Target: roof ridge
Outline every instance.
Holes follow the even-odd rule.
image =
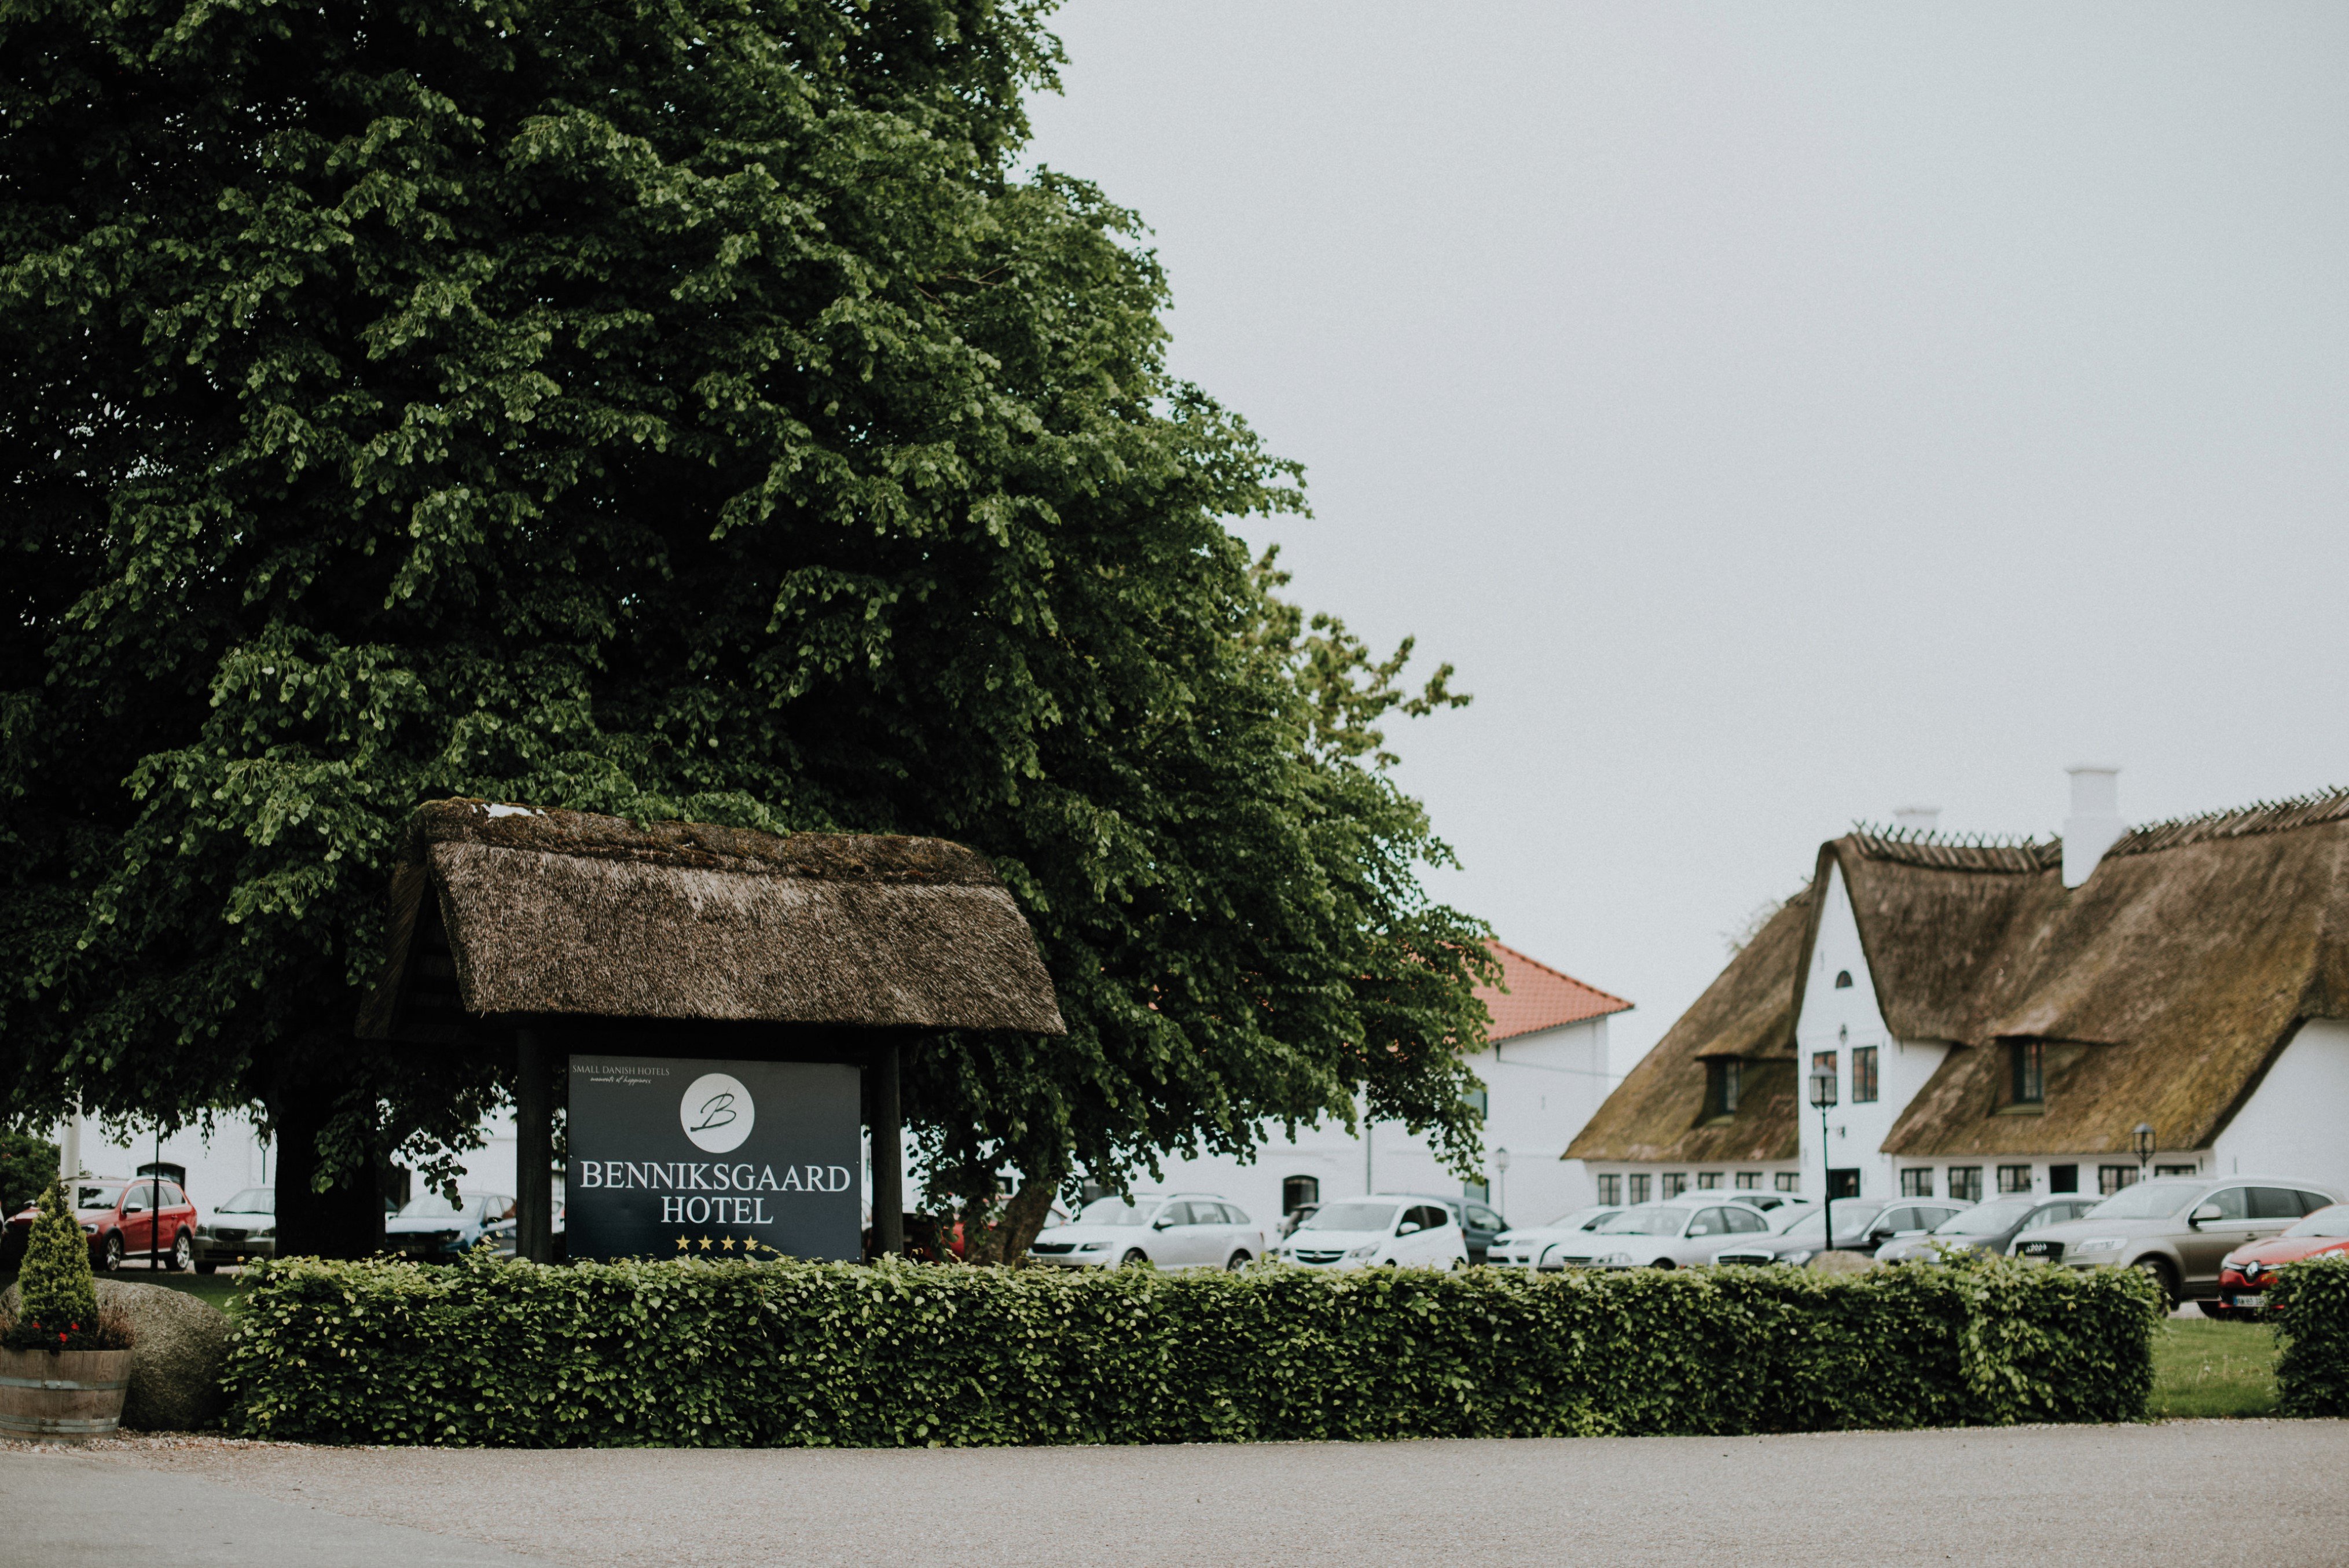
[[[2138,854],[2219,840],[2252,836],[2349,820],[2349,788],[2332,786],[2277,801],[2259,801],[2248,806],[2185,816],[2137,826],[2127,830],[2106,852],[2107,856]]]
[[[1855,821],[1849,838],[1860,853],[1869,859],[1962,872],[2036,874],[2061,864],[2061,839],[2041,840],[2027,836],[1944,833]]]
[[[1552,975],[1568,982],[1617,1005],[1615,1010],[1633,1010],[1637,1006],[1633,1002],[1596,986],[1495,939],[1489,939],[1488,945],[1493,949],[1508,954]]]

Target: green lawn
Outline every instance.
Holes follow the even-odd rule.
[[[180,1290],[198,1296],[233,1315],[241,1305],[240,1275],[225,1273],[206,1275],[191,1273],[151,1272],[142,1267],[125,1268],[110,1277],[131,1283],[151,1284]],[[0,1293],[16,1284],[16,1269],[0,1270]]]
[[[2154,1347],[2156,1382],[2147,1413],[2157,1418],[2256,1417],[2273,1415],[2276,1398],[2274,1367],[2278,1349],[2273,1330],[2264,1324],[2177,1319],[2157,1328]]]

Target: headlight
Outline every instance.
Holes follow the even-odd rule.
[[[1367,1258],[1374,1254],[1379,1249],[1380,1243],[1372,1243],[1357,1246],[1350,1250],[1345,1255],[1350,1259],[1357,1259]]]
[[[1095,1241],[1082,1243],[1077,1248],[1078,1252],[1095,1253],[1106,1250],[1107,1243]]]
[[[2117,1251],[2126,1244],[2126,1238],[2093,1238],[2083,1240],[2074,1244],[2071,1250],[2075,1253],[2106,1252]]]
[[[1615,1252],[1599,1255],[1595,1261],[1603,1265],[1609,1266],[1631,1266],[1633,1261],[1630,1253],[1627,1252]]]
[[[248,1232],[248,1239],[256,1240],[274,1239],[274,1225]]]
[[[1814,1251],[1806,1249],[1784,1254],[1780,1261],[1797,1265],[1807,1264],[1814,1255]]]

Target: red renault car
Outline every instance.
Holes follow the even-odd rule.
[[[112,1271],[129,1258],[147,1256],[152,1244],[167,1270],[184,1271],[193,1263],[193,1233],[198,1222],[198,1209],[177,1184],[169,1179],[83,1179],[72,1184],[77,1218],[88,1239],[93,1266]],[[36,1202],[9,1219],[5,1252],[11,1258],[22,1258],[38,1206]],[[161,1207],[159,1226],[155,1202],[160,1190]]]
[[[2226,1315],[2251,1315],[2270,1308],[2266,1287],[2272,1284],[2275,1271],[2287,1264],[2325,1254],[2349,1253],[2349,1202],[2319,1208],[2274,1237],[2233,1250],[2221,1261],[2219,1284],[2220,1297]]]

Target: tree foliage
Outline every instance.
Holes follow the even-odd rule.
[[[1479,1037],[1483,928],[1421,895],[1415,868],[1445,851],[1387,773],[1381,719],[1454,701],[1443,675],[1413,694],[1339,623],[1291,609],[1225,520],[1298,511],[1299,475],[1163,361],[1165,280],[1134,219],[1080,179],[1020,170],[1024,93],[1050,86],[1059,51],[1033,5],[968,0],[338,0],[300,8],[262,0],[0,0],[0,789],[8,872],[0,895],[0,1069],[16,1109],[185,1119],[213,1105],[326,1106],[325,1180],[403,1139],[411,1161],[463,1142],[511,1070],[496,1062],[354,1046],[349,1025],[380,947],[387,872],[413,805],[449,793],[759,827],[937,833],[988,852],[1034,923],[1072,1029],[1067,1039],[957,1037],[915,1060],[907,1109],[942,1179],[1122,1171],[1171,1148],[1246,1149],[1259,1123],[1350,1114],[1357,1094],[1464,1159],[1475,1142],[1458,1048]]]

